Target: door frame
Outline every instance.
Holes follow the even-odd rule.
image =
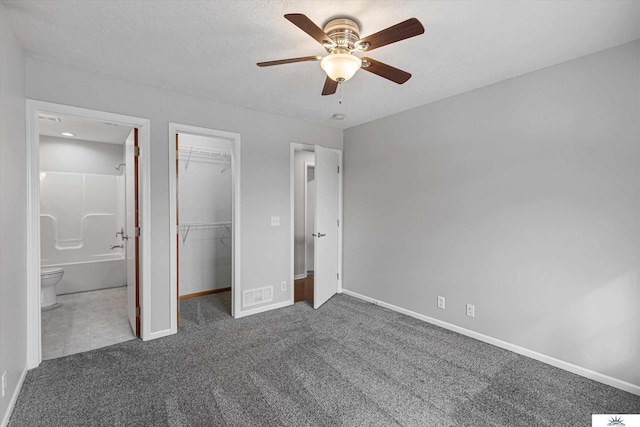
[[[232,317],[236,318],[240,317],[241,289],[241,187],[240,182],[241,172],[241,139],[239,133],[230,132],[169,122],[169,160],[170,182],[170,219],[170,267],[171,289],[170,299],[171,303],[171,333],[177,333],[178,318],[177,311],[178,298],[177,283],[178,268],[177,261],[177,228],[176,221],[177,217],[176,154],[176,134],[187,134],[227,140],[231,143],[232,204],[232,274],[231,293],[232,301],[231,305]]]
[[[294,199],[295,193],[294,188],[295,172],[295,151],[306,151],[315,152],[315,145],[291,142],[290,145],[290,237],[290,287],[289,297],[292,305],[294,301],[294,283],[295,271],[294,256],[295,258],[294,225],[295,214],[294,207]],[[343,275],[343,200],[343,151],[339,149],[324,147],[338,154],[338,162],[340,169],[338,176],[338,213],[339,225],[338,240],[338,270],[339,276],[337,293],[342,293],[343,289],[342,285]]]
[[[29,369],[35,368],[42,362],[41,341],[40,278],[40,184],[39,175],[40,167],[39,144],[39,113],[45,113],[75,117],[123,125],[138,128],[140,149],[139,166],[139,188],[141,235],[139,267],[141,273],[139,291],[141,314],[141,340],[151,339],[150,305],[151,301],[150,271],[151,248],[150,238],[150,121],[143,118],[35,100],[26,99],[26,163],[27,185],[27,248],[26,252],[27,284],[27,364]]]

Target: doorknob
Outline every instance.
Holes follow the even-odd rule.
[[[319,238],[325,236],[326,236],[326,234],[320,233],[318,233],[317,237]]]

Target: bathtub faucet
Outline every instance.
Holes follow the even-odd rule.
[[[126,240],[128,240],[128,236],[124,234],[124,228],[120,228],[122,229],[118,232],[116,232],[116,238],[119,234],[124,242],[125,239]]]
[[[120,245],[113,245],[109,248],[112,250],[116,248],[124,248],[124,245],[122,244]]]

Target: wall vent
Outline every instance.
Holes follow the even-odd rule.
[[[269,302],[273,300],[273,289],[272,285],[267,287],[259,288],[255,289],[247,290],[243,292],[243,306],[245,307],[264,303]]]
[[[53,121],[59,123],[61,122],[61,118],[55,115],[44,113],[39,113],[39,118]]]

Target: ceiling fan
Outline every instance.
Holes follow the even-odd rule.
[[[412,18],[361,39],[359,25],[351,18],[339,18],[331,20],[321,29],[305,15],[296,13],[283,15],[284,17],[324,46],[329,54],[323,57],[317,55],[256,63],[261,67],[308,61],[320,61],[321,68],[326,72],[327,76],[321,95],[330,95],[335,93],[338,85],[352,78],[360,68],[402,85],[411,78],[411,74],[399,69],[367,57],[360,58],[354,55],[355,50],[367,52],[380,47],[425,33],[424,28],[418,19]]]

